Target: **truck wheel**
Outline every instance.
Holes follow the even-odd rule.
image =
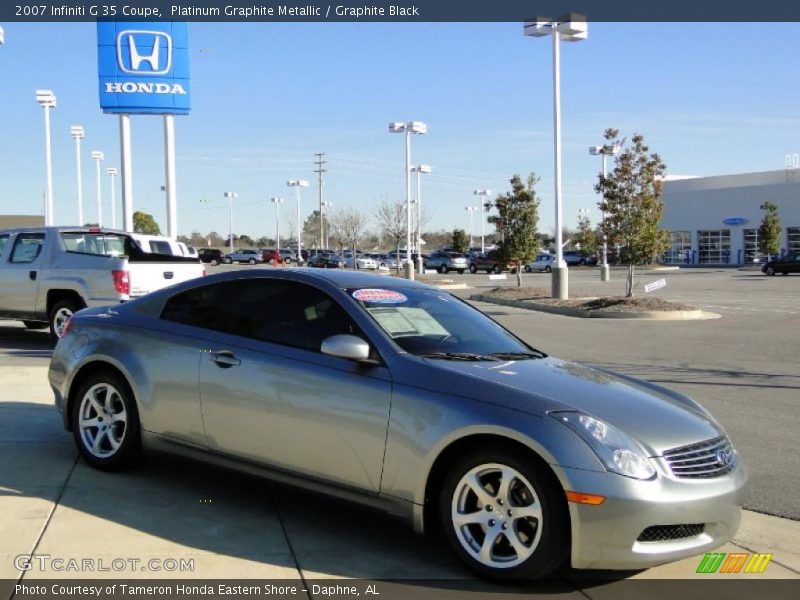
[[[23,321],[24,326],[28,329],[33,330],[39,330],[48,328],[48,323],[40,321]]]
[[[51,337],[56,340],[62,336],[64,328],[74,313],[85,307],[72,299],[66,299],[58,302],[52,306],[49,316],[49,325]]]

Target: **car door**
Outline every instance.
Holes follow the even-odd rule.
[[[47,317],[35,313],[43,260],[42,251],[44,246],[46,234],[42,232],[23,232],[17,234],[6,242],[12,246],[5,252],[4,264],[0,268],[0,307],[6,316],[31,319]]]
[[[363,336],[342,307],[322,290],[305,283],[276,278],[247,278],[226,283],[218,304],[223,310],[213,327],[218,331],[210,340],[208,351],[201,361],[200,376],[201,402],[208,445],[213,450],[300,474],[374,492],[379,490],[391,398],[391,381],[388,369],[381,365],[367,366],[351,361],[322,354],[319,349],[323,339],[334,334],[351,333]]]

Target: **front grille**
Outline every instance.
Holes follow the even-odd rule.
[[[721,436],[713,439],[681,447],[664,452],[663,456],[675,476],[681,478],[711,478],[721,476],[731,471],[735,463],[735,451],[726,436]]]
[[[675,540],[694,537],[704,532],[704,524],[680,524],[678,525],[659,525],[648,527],[638,536],[637,541],[642,542],[658,542]]]

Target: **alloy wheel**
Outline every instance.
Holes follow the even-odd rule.
[[[115,387],[107,383],[97,383],[86,391],[81,401],[79,412],[79,418],[80,438],[86,450],[93,456],[99,458],[109,458],[117,452],[123,443],[127,429],[128,417],[124,402],[120,393]]]
[[[57,338],[61,338],[64,332],[65,327],[74,314],[72,310],[66,307],[62,307],[55,312],[53,316],[53,330]]]

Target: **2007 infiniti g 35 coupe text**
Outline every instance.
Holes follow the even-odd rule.
[[[725,432],[703,407],[681,394],[630,377],[559,360],[537,351],[455,296],[418,283],[351,272],[277,269],[226,273],[184,283],[113,308],[83,310],[75,315],[55,350],[48,374],[57,406],[87,463],[104,470],[130,465],[148,448],[185,454],[359,501],[408,518],[417,531],[440,529],[461,561],[483,576],[498,579],[543,577],[567,561],[575,568],[643,568],[706,552],[727,542],[737,532],[745,470]]]

